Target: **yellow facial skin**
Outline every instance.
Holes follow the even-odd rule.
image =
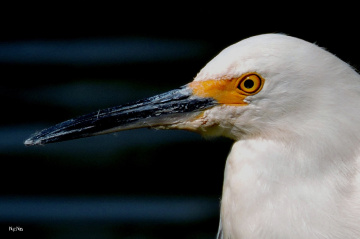
[[[189,87],[193,90],[193,94],[197,96],[207,98],[211,98],[215,99],[218,103],[222,104],[231,105],[248,105],[244,100],[247,96],[253,95],[261,91],[265,81],[258,73],[252,72],[243,75],[238,78],[226,79],[214,80],[196,81],[189,84]]]

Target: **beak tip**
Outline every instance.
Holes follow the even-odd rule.
[[[26,146],[30,146],[35,145],[34,141],[30,139],[28,139],[24,141],[24,145]]]
[[[24,141],[24,143],[25,147],[26,146],[41,145],[41,142],[38,140],[34,140],[31,138],[30,138]]]
[[[36,134],[32,136],[24,141],[24,145],[27,146],[42,145],[44,144],[44,140],[40,139],[42,138],[37,137],[38,135]]]

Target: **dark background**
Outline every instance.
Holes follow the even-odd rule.
[[[194,133],[175,131],[136,130],[37,147],[25,147],[22,142],[35,132],[64,120],[83,114],[167,91],[190,82],[200,69],[224,48],[244,38],[263,33],[283,33],[307,40],[327,49],[355,67],[360,66],[358,23],[357,16],[351,10],[354,6],[329,10],[329,6],[322,6],[317,9],[313,6],[289,2],[280,6],[265,6],[258,2],[255,6],[240,5],[186,6],[176,3],[157,5],[137,3],[132,6],[96,4],[70,5],[63,4],[6,6],[2,7],[0,35],[0,97],[1,103],[0,134],[0,234],[5,237],[33,235],[37,238],[214,238],[217,230],[224,164],[232,142],[226,139],[206,140]],[[23,227],[23,232],[9,232],[9,227]]]

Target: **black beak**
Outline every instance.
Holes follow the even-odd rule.
[[[186,86],[181,87],[181,88],[128,104],[101,110],[66,121],[41,131],[31,137],[24,142],[25,145],[38,145],[80,138],[109,133],[123,130],[147,127],[158,127],[171,128],[172,125],[193,119],[203,111],[216,105],[216,101],[211,98],[202,98],[192,95],[191,89]]]

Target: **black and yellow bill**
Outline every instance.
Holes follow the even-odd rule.
[[[192,94],[192,89],[187,86],[181,88],[131,103],[100,110],[72,119],[63,122],[49,128],[43,130],[35,134],[24,142],[25,145],[38,145],[51,143],[69,140],[103,134],[124,130],[140,128],[150,128],[160,126],[164,126],[173,124],[183,120],[188,120],[195,117],[203,111],[217,104],[214,99],[205,97],[199,97]]]

